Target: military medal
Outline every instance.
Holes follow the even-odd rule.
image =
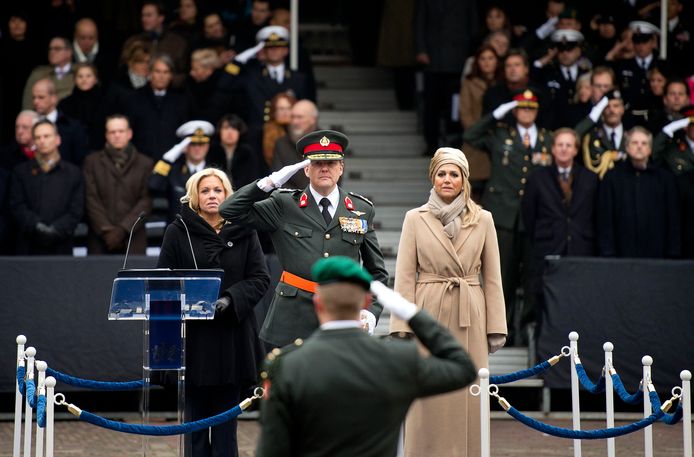
[[[339,217],[339,221],[342,231],[349,233],[365,234],[367,230],[368,226],[367,221],[363,219],[352,218],[346,217]]]
[[[302,208],[306,207],[308,204],[308,198],[306,193],[305,192],[301,195],[299,203],[299,207]]]

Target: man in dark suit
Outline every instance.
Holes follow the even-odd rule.
[[[554,166],[538,168],[529,177],[521,204],[521,213],[531,246],[531,259],[528,272],[530,295],[525,299],[536,304],[537,317],[541,317],[542,303],[542,276],[544,269],[544,258],[548,255],[575,256],[590,256],[595,254],[595,208],[598,185],[598,176],[575,162],[579,144],[577,135],[572,129],[561,128],[555,131],[551,152],[554,160]]]
[[[291,455],[304,457],[321,456],[379,456],[396,455],[400,427],[410,405],[415,399],[463,388],[476,378],[476,370],[468,354],[450,334],[432,317],[377,281],[354,261],[344,256],[318,260],[312,270],[312,277],[318,283],[313,302],[321,326],[309,339],[281,352],[268,354],[267,370],[260,376],[265,378],[266,398],[261,407],[262,430],[257,455],[263,457]],[[420,355],[414,341],[383,340],[371,338],[360,328],[359,311],[370,304],[369,288],[392,313],[406,321],[431,355],[426,357]]]
[[[305,135],[318,129],[318,110],[315,104],[309,100],[299,100],[291,107],[291,118],[288,130],[288,134],[278,139],[275,145],[273,157],[272,171],[277,171],[288,165],[294,164],[302,158],[302,154],[296,150],[296,142]],[[309,183],[307,176],[297,173],[289,179],[286,184],[287,188],[304,189]]]
[[[272,346],[284,346],[299,338],[307,338],[319,325],[312,305],[312,299],[316,284],[310,278],[310,266],[319,258],[341,255],[362,261],[366,269],[378,280],[386,284],[388,276],[373,225],[375,211],[372,203],[360,195],[343,190],[337,183],[344,170],[344,153],[348,144],[348,137],[338,132],[320,129],[301,138],[296,147],[306,160],[284,168],[241,188],[220,205],[220,213],[227,221],[249,225],[260,231],[269,232],[283,269],[270,310],[261,330],[260,337]],[[308,176],[310,183],[304,190],[279,189],[300,169]],[[375,301],[368,309],[362,310],[363,318],[372,332],[382,308]]]
[[[110,82],[116,69],[117,58],[104,42],[99,40],[98,29],[96,23],[90,18],[82,18],[75,24],[75,28],[73,42],[73,59],[75,63],[91,63],[97,68],[99,80],[104,87]]]

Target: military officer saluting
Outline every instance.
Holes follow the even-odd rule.
[[[367,271],[377,280],[386,283],[388,276],[373,226],[374,211],[373,204],[363,196],[342,190],[337,183],[344,170],[344,153],[348,144],[347,136],[335,131],[323,130],[307,134],[298,141],[296,150],[306,158],[303,162],[283,168],[238,190],[220,206],[220,214],[230,222],[250,225],[258,230],[269,232],[283,269],[270,309],[262,327],[260,337],[272,345],[283,346],[299,338],[305,338],[319,326],[313,307],[312,300],[316,285],[311,278],[310,267],[319,258],[341,255],[362,262]],[[300,169],[311,181],[304,190],[280,189],[283,184]],[[372,331],[382,307],[374,301],[362,314],[362,318]]]
[[[147,184],[151,192],[167,196],[169,208],[168,222],[173,221],[180,210],[180,198],[186,194],[185,185],[191,175],[207,167],[206,157],[209,150],[210,139],[216,130],[210,122],[199,120],[195,120],[184,123],[177,129],[176,135],[183,140],[166,152],[156,164]]]
[[[520,202],[525,190],[528,175],[537,167],[550,165],[552,161],[551,154],[552,136],[546,129],[538,128],[535,123],[539,106],[537,95],[529,90],[522,90],[515,95],[512,101],[502,104],[465,132],[463,139],[474,146],[488,152],[491,157],[492,171],[482,198],[482,205],[493,214],[500,250],[502,281],[507,309],[507,321],[510,334],[518,328],[515,324],[516,290],[520,285],[525,283],[521,265],[529,261],[530,248],[520,217]],[[515,125],[508,125],[498,121],[506,116],[511,110],[515,119]],[[524,312],[521,324],[530,323],[534,318],[531,312]]]
[[[694,104],[683,108],[681,112],[684,118],[672,122],[665,126],[662,130],[655,138],[653,144],[653,161],[658,164],[664,163],[674,174],[678,176],[694,171]]]
[[[586,168],[598,174],[602,178],[606,172],[614,167],[614,162],[626,160],[627,156],[625,150],[626,145],[625,134],[626,130],[623,121],[625,113],[625,104],[620,90],[613,90],[606,93],[603,97],[591,110],[588,116],[578,123],[575,128],[581,142],[583,163]]]

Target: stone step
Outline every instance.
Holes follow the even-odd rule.
[[[394,92],[389,89],[324,89],[319,92],[318,101],[319,110],[372,111],[377,111],[396,110],[397,106]]]
[[[397,134],[417,134],[417,121],[416,116],[413,112],[401,111],[379,111],[365,111],[361,112],[349,111],[320,111],[319,123],[323,128],[327,128],[344,132],[349,135],[365,133],[382,135]]]
[[[396,187],[385,182],[363,181],[356,181],[348,179],[344,179],[343,187],[362,195],[375,203],[377,210],[379,206],[408,206],[412,207],[419,206],[427,201],[431,185],[428,180],[422,181],[400,181]]]
[[[380,206],[376,208],[376,213],[374,219],[374,224],[376,229],[391,230],[401,230],[405,215],[412,207],[407,206]]]
[[[315,77],[319,88],[324,89],[388,89],[392,87],[392,77],[389,71],[380,68],[360,67],[338,66],[315,66],[314,71]]]
[[[344,174],[347,178],[357,180],[374,180],[378,179],[398,181],[403,180],[410,180],[414,181],[421,180],[426,181],[429,163],[429,159],[424,157],[403,157],[396,159],[384,157],[363,157],[359,156],[350,158],[347,160]]]
[[[401,232],[398,230],[377,230],[376,232],[378,240],[381,250],[383,254],[386,259],[391,258],[394,260],[397,255],[397,253],[400,237]],[[392,269],[394,274],[394,263]]]

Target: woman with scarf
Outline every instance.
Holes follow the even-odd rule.
[[[255,231],[224,221],[217,211],[221,202],[232,194],[231,184],[224,172],[209,167],[192,175],[186,183],[186,194],[182,199],[181,217],[168,226],[165,233],[157,268],[195,269],[194,256],[199,268],[222,268],[224,273],[214,319],[209,321],[189,321],[186,328],[186,370],[185,421],[190,422],[218,414],[238,404],[242,394],[256,383],[256,376],[265,353],[258,339],[258,327],[253,309],[268,288],[269,278],[263,254]],[[229,421],[215,427],[186,435],[186,455],[198,457],[229,457],[238,455],[236,436],[236,421]],[[189,244],[187,230],[190,234],[192,250]]]
[[[488,354],[494,352],[504,345],[507,332],[504,301],[501,280],[498,243],[491,213],[480,208],[471,198],[468,161],[462,151],[452,148],[438,148],[430,163],[429,175],[433,185],[427,204],[407,212],[403,225],[396,265],[395,290],[439,320],[467,350],[478,368],[488,367]],[[472,396],[467,388],[447,394],[420,400],[414,403],[409,412],[404,426],[404,442],[405,456],[450,456],[463,457],[480,455],[480,441],[479,397]],[[393,336],[407,338],[411,336],[411,331],[405,322],[391,316],[390,331]]]

